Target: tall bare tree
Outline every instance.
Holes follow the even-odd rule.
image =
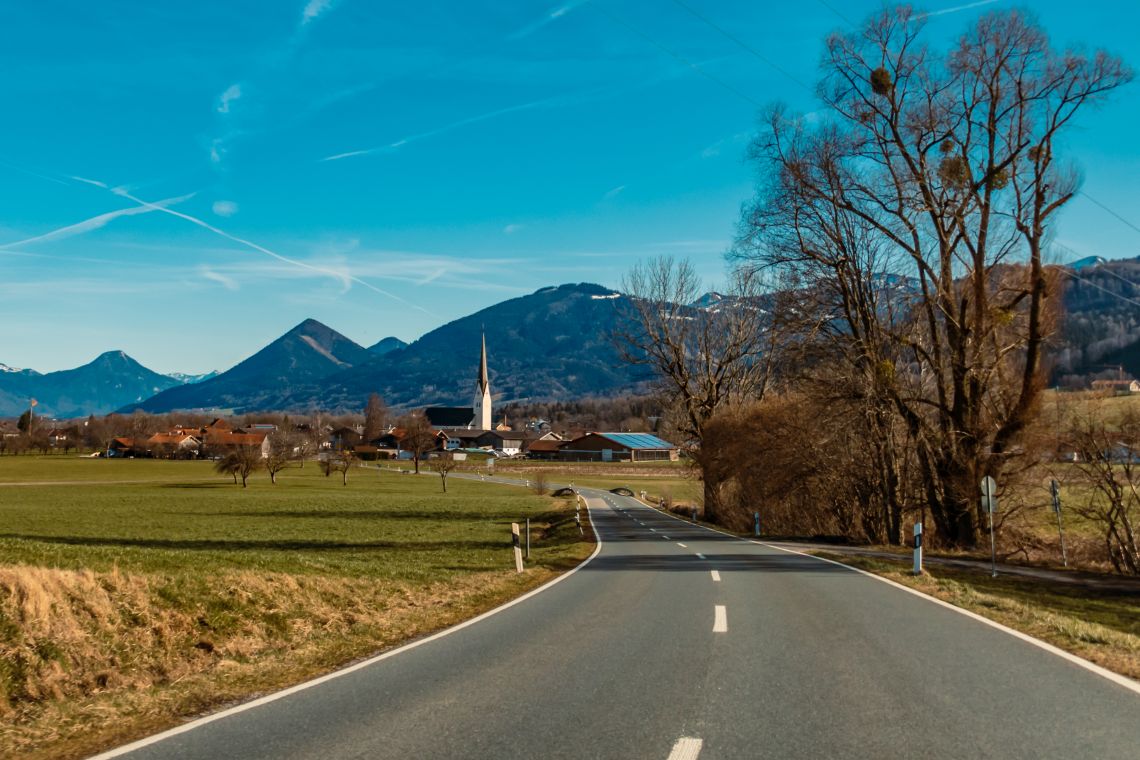
[[[400,448],[412,454],[416,474],[419,474],[421,460],[431,451],[437,448],[439,441],[434,431],[426,418],[420,413],[411,413],[401,418],[397,426],[404,432],[399,442]]]
[[[707,303],[697,303],[705,293],[703,284],[691,262],[663,256],[639,263],[623,278],[622,288],[628,296],[628,310],[616,336],[624,360],[649,367],[657,380],[659,393],[678,409],[683,434],[688,438],[688,445],[699,461],[704,427],[715,414],[727,406],[762,397],[770,379],[772,367],[771,341],[774,334],[770,312],[762,307],[758,278],[744,269],[735,274],[726,292],[717,294]],[[704,506],[706,519],[716,521],[718,507],[717,484],[706,467],[704,474]]]
[[[388,414],[387,407],[378,393],[370,393],[364,413],[363,442],[369,443],[383,435],[386,429]]]
[[[813,123],[774,108],[753,151],[763,179],[757,198],[745,212],[738,255],[747,268],[782,272],[798,287],[822,290],[830,307],[821,323],[841,320],[849,356],[861,370],[869,400],[902,419],[915,452],[930,513],[940,536],[950,544],[973,545],[981,518],[976,486],[982,475],[1000,476],[1035,410],[1044,381],[1042,353],[1053,326],[1059,286],[1044,261],[1054,216],[1077,192],[1077,175],[1057,157],[1058,141],[1077,115],[1132,78],[1130,70],[1115,56],[1051,48],[1043,32],[1020,10],[984,15],[946,55],[938,56],[921,44],[922,18],[907,6],[882,10],[856,32],[834,34],[828,39],[819,91],[827,107]],[[881,298],[890,285],[898,301],[887,308]]]

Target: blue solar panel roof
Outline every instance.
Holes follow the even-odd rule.
[[[654,435],[643,433],[607,433],[598,434],[629,449],[671,449],[676,447]]]

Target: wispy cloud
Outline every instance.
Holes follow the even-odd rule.
[[[515,40],[524,38],[529,36],[551,23],[561,18],[576,8],[584,4],[588,0],[571,0],[571,1],[555,7],[549,10],[544,16],[533,22],[508,35],[507,39]]]
[[[916,20],[955,13],[993,4],[1000,0],[978,0],[978,1],[947,8],[927,12],[915,15],[912,19]]]
[[[212,210],[215,215],[226,218],[231,217],[238,212],[239,207],[236,202],[228,200],[217,200],[212,205]]]
[[[204,279],[219,283],[228,290],[233,291],[237,291],[240,287],[238,282],[232,278],[215,271],[207,267],[204,267],[199,271]]]
[[[300,25],[304,26],[317,19],[320,15],[329,10],[334,6],[336,0],[309,0],[303,9]]]
[[[610,189],[603,195],[603,199],[608,200],[614,198],[620,194],[626,189],[626,185],[623,184]]]
[[[508,235],[510,235],[523,229],[525,225],[517,223],[507,224],[503,229],[503,232]]]
[[[242,94],[241,83],[233,83],[218,98],[217,112],[224,114],[229,114],[231,104],[241,98]]]
[[[158,203],[144,200],[133,195],[123,187],[109,188],[107,184],[93,180],[83,180],[93,185],[107,190],[115,195],[131,201],[143,208],[164,213],[179,218],[226,239],[294,267],[337,279],[346,291],[354,283],[404,305],[435,317],[433,313],[392,293],[363,280],[347,271],[312,264],[280,254],[266,247],[249,240],[233,235],[199,218],[172,209]]]
[[[157,201],[148,207],[134,206],[105,213],[31,237],[0,245],[0,250],[15,248],[30,244],[60,240],[89,232],[103,227],[118,218],[166,210],[166,207],[178,204],[192,198],[194,193],[183,196]],[[91,184],[100,184],[93,182],[87,181]]]
[[[324,157],[321,161],[334,161],[352,157],[393,152],[410,143],[440,135],[465,126],[485,121],[509,114],[529,110],[556,103],[565,99],[560,96],[523,103],[468,117],[422,132],[413,134],[384,145],[340,153]]]

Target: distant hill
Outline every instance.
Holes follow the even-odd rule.
[[[36,412],[43,416],[66,417],[105,414],[130,403],[144,400],[179,383],[175,379],[149,370],[121,351],[110,351],[100,355],[91,362],[78,368],[43,374],[28,370],[0,372],[0,416],[15,416],[26,410],[32,398],[37,400]]]
[[[238,365],[212,378],[198,383],[179,385],[136,404],[125,405],[121,411],[129,412],[135,409],[156,413],[178,410],[232,410],[236,412],[253,411],[274,408],[275,401],[295,388],[309,384],[368,361],[373,356],[368,350],[316,320],[307,319]]]
[[[398,338],[390,336],[383,339],[368,348],[368,351],[376,355],[384,355],[397,350],[407,347],[409,344]]]
[[[434,404],[463,405],[471,403],[479,356],[481,332],[486,333],[492,389],[497,405],[518,399],[566,399],[622,393],[641,387],[645,380],[644,370],[623,363],[609,338],[624,313],[620,308],[626,297],[608,288],[592,284],[570,284],[539,289],[535,293],[506,301],[437,328],[405,348],[380,356],[275,399],[266,399],[267,408],[360,410],[371,392],[378,392],[389,405],[410,408]]]
[[[1140,258],[1106,261],[1098,257],[1088,257],[1070,265],[1064,293],[1064,312],[1059,333],[1054,340],[1054,382],[1064,385],[1085,386],[1088,380],[1096,376],[1113,377],[1122,369],[1126,373],[1140,378]]]

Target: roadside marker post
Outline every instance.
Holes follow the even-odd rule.
[[[915,522],[913,529],[914,541],[913,558],[914,562],[913,571],[914,575],[922,575],[922,540],[923,526],[921,522]]]
[[[692,520],[695,524],[697,521],[698,515],[697,508],[693,506],[692,511]]]
[[[530,521],[529,516],[526,520],[526,532],[525,553],[525,557],[528,561],[530,557],[530,540],[531,534],[530,525]]]
[[[991,476],[986,476],[981,480],[982,506],[988,515],[991,544],[991,576],[996,578],[996,549],[994,535],[993,516],[998,508],[998,502],[996,494],[996,482]]]
[[[756,537],[760,537],[760,519],[759,512],[754,512],[754,532]]]
[[[523,572],[523,560],[520,545],[520,529],[518,523],[512,523],[512,541],[516,570],[519,574]]]
[[[1058,483],[1054,478],[1050,484],[1052,503],[1052,511],[1056,514],[1060,544],[1064,567],[1067,567],[1067,554],[1063,535],[1062,520],[1062,509]]]

